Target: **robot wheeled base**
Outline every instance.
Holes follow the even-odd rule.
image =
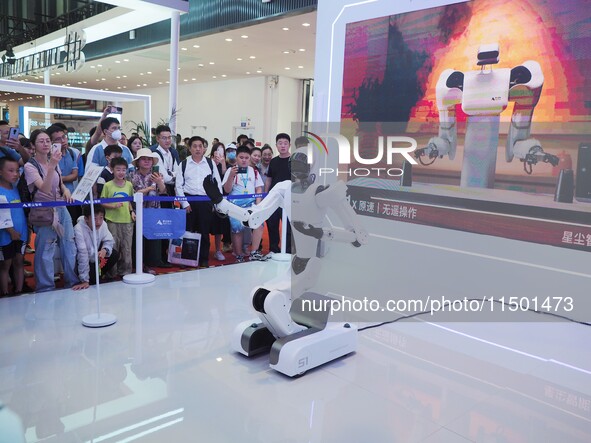
[[[303,374],[309,370],[346,355],[355,351],[357,347],[358,337],[357,327],[353,324],[341,322],[328,322],[328,312],[304,312],[293,307],[303,305],[297,301],[312,300],[326,300],[330,298],[314,293],[306,293],[295,302],[290,313],[295,321],[307,328],[299,332],[277,339],[272,334],[259,319],[243,322],[236,327],[232,341],[233,350],[249,357],[270,351],[270,367],[282,373],[291,377]]]

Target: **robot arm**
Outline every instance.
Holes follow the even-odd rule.
[[[344,225],[345,231],[338,230],[330,228],[323,228],[323,239],[345,242],[349,242],[358,247],[368,243],[369,236],[367,232],[359,222],[359,218],[349,203],[346,197],[346,187],[345,183],[341,181],[337,182],[327,187],[319,187],[316,194],[316,203],[321,208],[326,208],[330,207],[337,215]]]
[[[506,162],[511,162],[515,156],[523,162],[525,171],[530,175],[533,166],[539,162],[550,163],[556,167],[559,161],[558,157],[544,152],[539,141],[530,137],[531,126],[533,111],[539,100],[543,86],[544,78],[540,65],[536,62],[530,60],[512,69],[510,79],[509,101],[515,101],[506,147]]]
[[[245,209],[238,206],[223,198],[222,194],[219,190],[216,179],[209,175],[204,180],[203,184],[205,192],[212,201],[217,212],[231,217],[241,221],[248,227],[255,229],[262,225],[278,208],[284,208],[289,211],[289,206],[291,187],[291,182],[288,180],[278,183],[259,204],[249,209]]]
[[[422,164],[427,165],[432,164],[438,157],[442,157],[447,154],[452,161],[455,157],[457,142],[457,133],[455,109],[455,105],[461,103],[462,97],[464,74],[460,72],[450,69],[446,69],[440,76],[436,86],[436,98],[440,122],[438,136],[430,139],[427,147],[415,151],[415,156]],[[423,162],[422,157],[427,156],[431,161],[428,163]]]

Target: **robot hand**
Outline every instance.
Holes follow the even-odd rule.
[[[415,156],[419,161],[422,165],[428,165],[433,164],[438,157],[441,158],[445,155],[451,155],[451,146],[448,140],[441,137],[434,137],[429,140],[427,147],[419,149],[415,151]],[[422,157],[427,156],[432,161],[428,162],[423,162]]]
[[[223,200],[223,196],[219,189],[219,187],[216,179],[211,175],[206,176],[203,182],[203,186],[206,193],[213,203],[215,205],[219,204]]]
[[[557,166],[559,162],[559,158],[557,156],[547,153],[545,153],[538,140],[530,138],[531,139],[521,140],[514,143],[512,153],[523,162],[524,170],[527,174],[531,174],[533,170],[533,166],[539,162],[550,163],[554,166]]]

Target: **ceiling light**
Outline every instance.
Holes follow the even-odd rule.
[[[124,86],[121,88],[125,89],[128,87]]]
[[[300,52],[304,52],[307,50],[303,48],[300,48],[299,50]]]
[[[283,27],[282,29],[283,31],[287,31],[290,29],[287,27]]]
[[[245,73],[248,75],[250,75],[250,72],[248,71]]]
[[[227,42],[231,42],[234,40],[231,38],[226,38],[225,41]]]
[[[56,74],[52,73],[51,72],[51,76],[54,76]]]
[[[121,89],[121,86],[118,86],[117,89]]]
[[[87,84],[87,81],[83,81],[83,84]]]
[[[143,86],[147,86],[148,85],[144,83]]]
[[[60,72],[56,72],[56,75],[61,75],[61,73]]]
[[[143,72],[138,75],[142,76],[144,75],[144,74]]]
[[[162,85],[164,83],[160,81],[160,82],[157,83],[160,85]]]
[[[135,85],[138,87],[141,87],[141,85],[139,84]]]
[[[129,59],[123,59],[124,62],[129,62]]]
[[[169,73],[170,69],[169,68],[166,69]]]
[[[93,69],[96,67],[93,65],[92,65],[89,67]]]
[[[127,78],[127,75],[124,75],[121,77],[126,78]]]
[[[282,52],[285,54],[288,54],[292,51],[286,50]]]
[[[241,35],[241,38],[246,39],[248,38],[248,35]]]
[[[200,63],[197,65],[200,67],[204,67],[204,64]]]
[[[305,67],[301,65],[298,66],[299,69],[303,69]]]
[[[193,45],[193,48],[200,48],[200,46],[198,45]]]
[[[257,57],[253,56],[249,56],[250,59],[254,59]]]
[[[286,70],[290,70],[292,68],[288,67],[283,68]]]
[[[120,60],[116,60],[115,63],[119,64],[122,62]]]
[[[228,76],[226,74],[222,74],[223,79],[224,78]]]
[[[185,47],[182,47],[181,49],[182,51],[186,51],[189,50]]]
[[[120,79],[122,77],[120,76],[116,76],[116,79]]]
[[[307,23],[302,23],[302,26],[307,27],[311,26],[310,25],[310,23],[309,23],[305,22]]]
[[[98,67],[102,67],[102,64],[97,64]]]
[[[195,81],[196,81],[196,78],[193,78],[190,80]]]
[[[103,81],[107,80],[105,78],[101,78],[102,82]]]
[[[187,82],[189,80],[187,79],[183,79],[184,82]]]
[[[243,59],[239,57],[240,58],[235,59],[238,61],[242,61]]]
[[[214,62],[209,62],[209,65],[213,65],[216,63]]]
[[[167,81],[164,83],[168,84],[171,82]]]
[[[149,75],[153,73],[151,71],[147,71],[147,75],[148,73]]]
[[[101,80],[99,79],[95,79],[96,82],[97,80],[97,82]]]
[[[259,73],[262,73],[262,70],[258,70],[255,72]]]
[[[213,79],[217,79],[217,76],[212,76]]]

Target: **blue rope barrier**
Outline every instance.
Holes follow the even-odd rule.
[[[75,206],[91,204],[115,203],[128,201],[129,202],[133,202],[133,197],[121,197],[117,198],[101,198],[92,200],[78,201],[71,203],[64,201],[38,202],[20,203],[0,203],[0,209],[19,208],[35,208],[50,207]],[[170,202],[193,201],[210,201],[209,197],[205,196],[187,196],[183,197],[177,196],[149,196],[144,197],[144,201],[166,201]],[[266,192],[259,194],[245,194],[224,196],[227,200],[232,200],[250,198],[262,198],[266,196]]]

